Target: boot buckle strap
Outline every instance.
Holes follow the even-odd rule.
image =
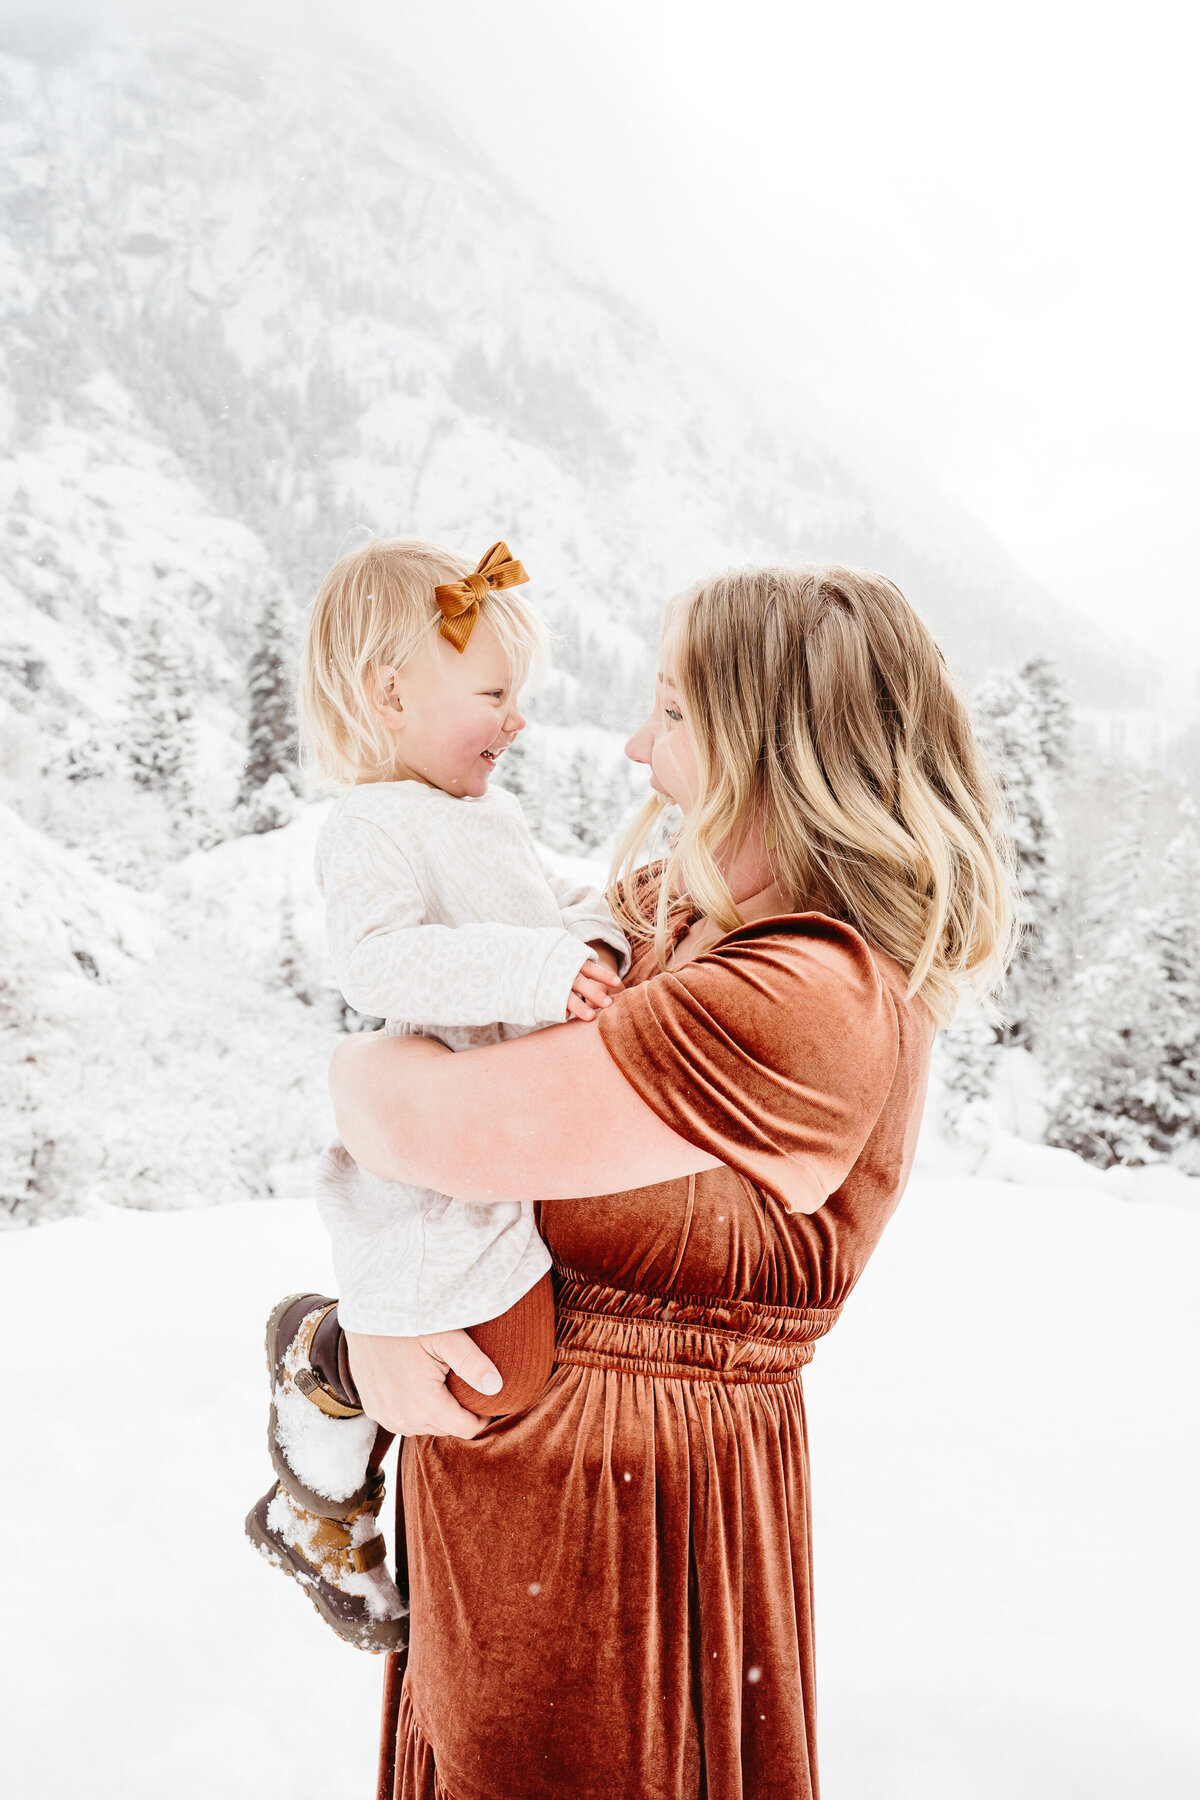
[[[386,1545],[383,1536],[377,1535],[359,1546],[346,1546],[338,1548],[326,1547],[321,1553],[322,1564],[331,1565],[340,1574],[364,1573],[381,1565],[386,1560]]]
[[[311,1369],[312,1346],[318,1329],[325,1318],[335,1309],[337,1302],[332,1300],[325,1306],[313,1312],[303,1321],[296,1335],[295,1345],[302,1365],[293,1378],[295,1387],[320,1410],[329,1417],[342,1419],[362,1416],[362,1405],[350,1405],[340,1400],[321,1383]]]
[[[331,1566],[340,1573],[365,1573],[383,1563],[386,1557],[386,1545],[383,1536],[377,1533],[359,1545],[352,1544],[350,1521],[342,1522],[322,1518],[317,1525],[306,1554],[315,1564]],[[355,1519],[368,1508],[356,1510]]]
[[[362,1416],[363,1408],[344,1404],[325,1389],[310,1369],[300,1368],[293,1379],[295,1387],[327,1416],[342,1419]]]
[[[386,1555],[385,1541],[381,1535],[377,1535],[360,1546],[350,1548],[346,1553],[355,1572],[364,1573],[382,1564]]]

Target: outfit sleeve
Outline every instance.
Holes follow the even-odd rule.
[[[545,871],[547,881],[558,905],[563,928],[583,944],[602,942],[614,950],[619,958],[618,973],[624,978],[632,961],[628,940],[614,920],[602,894],[597,890]]]
[[[662,972],[618,996],[597,1022],[606,1048],[634,1090],[670,1128],[775,1197],[788,1211],[813,1211],[840,1187],[861,1154],[885,1101],[897,1064],[899,1041],[896,1014],[865,941],[853,930],[821,915],[809,914],[749,924],[676,973]]]
[[[385,830],[368,820],[348,819],[339,825],[321,860],[327,939],[334,975],[348,1003],[361,1013],[427,1027],[474,1026],[501,1022],[531,1028],[564,1021],[571,985],[588,956],[586,944],[561,927],[522,927],[486,922],[451,927],[425,922],[426,907],[420,885],[403,850]]]

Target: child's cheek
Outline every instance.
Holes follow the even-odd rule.
[[[487,722],[477,719],[463,720],[453,734],[453,752],[457,760],[468,760],[478,755],[490,744],[493,733],[488,733]]]

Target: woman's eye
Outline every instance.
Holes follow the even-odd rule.
[[[664,707],[664,713],[666,717],[674,722],[681,722],[682,716],[679,711],[670,707]]]

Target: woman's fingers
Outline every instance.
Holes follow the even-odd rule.
[[[472,1439],[483,1429],[488,1420],[470,1412],[460,1406],[444,1385],[429,1395],[421,1416],[410,1425],[404,1436],[450,1436],[462,1439]]]
[[[418,1340],[469,1386],[484,1394],[497,1394],[503,1385],[503,1378],[492,1362],[466,1331],[455,1329],[425,1336]]]
[[[482,1429],[483,1421],[457,1404],[444,1385],[450,1361],[428,1347],[431,1340],[346,1333],[353,1377],[367,1415],[387,1429],[401,1436],[442,1435],[472,1438]],[[496,1391],[481,1385],[497,1377],[493,1365],[463,1332],[437,1333],[458,1360],[467,1360],[456,1340],[463,1338],[479,1359],[473,1364],[481,1380],[470,1382],[481,1391]]]

